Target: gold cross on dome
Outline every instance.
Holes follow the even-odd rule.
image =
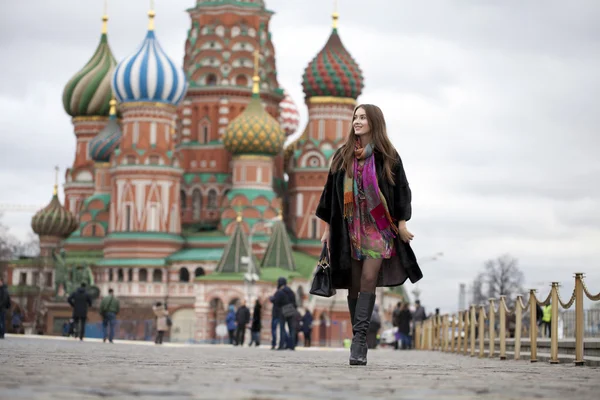
[[[254,75],[257,76],[258,76],[259,62],[260,53],[258,49],[254,51]]]

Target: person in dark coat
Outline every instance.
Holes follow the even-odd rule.
[[[233,305],[229,305],[229,310],[227,315],[226,316],[226,324],[229,336],[229,343],[231,344],[235,344],[236,342],[235,333],[236,335],[236,317],[235,306]]]
[[[255,346],[260,346],[260,333],[262,326],[261,322],[262,312],[262,307],[258,299],[256,299],[252,317],[251,332],[251,340],[248,346],[251,346],[254,342]]]
[[[273,296],[268,299],[273,303],[272,310],[271,332],[272,334],[272,345],[271,350],[281,350],[286,348],[288,342],[288,338],[285,329],[280,329],[281,324],[285,324],[281,311],[281,307],[274,303],[275,297],[279,289],[279,287]],[[277,331],[285,335],[279,337],[279,345],[277,345]]]
[[[85,326],[87,318],[88,309],[92,304],[91,298],[87,292],[85,283],[81,283],[81,286],[74,292],[70,295],[67,301],[73,309],[73,317],[74,323],[77,327],[77,329],[79,336],[81,342],[85,334]]]
[[[304,347],[310,347],[311,345],[311,337],[313,325],[313,317],[310,311],[311,310],[306,309],[305,313],[302,318],[302,328],[304,339]]]
[[[246,304],[245,300],[243,300],[240,307],[238,309],[236,315],[237,330],[236,333],[236,341],[235,345],[243,346],[245,338],[245,333],[247,326],[250,321],[250,312]]]
[[[401,343],[401,347],[403,350],[411,347],[410,326],[412,319],[412,315],[408,307],[408,303],[402,303],[401,307],[396,313],[396,309],[393,314],[393,325],[397,327],[398,331],[398,336]],[[396,343],[396,349],[398,349],[398,345]]]
[[[6,314],[6,310],[10,309],[11,306],[11,302],[7,287],[6,286],[3,280],[0,276],[0,339],[4,339],[6,330],[5,323]]]
[[[296,324],[297,306],[294,292],[287,286],[287,281],[284,277],[280,277],[277,282],[278,290],[274,296],[273,301],[274,305],[280,308],[281,312],[280,334],[280,338],[286,337],[285,328],[286,324],[288,328],[287,337],[287,349],[291,350],[295,350]],[[277,350],[281,350],[285,349],[280,346]]]
[[[411,193],[401,159],[388,137],[383,113],[376,105],[358,105],[354,110],[351,130],[345,143],[334,153],[328,177],[316,210],[316,216],[328,224],[321,240],[329,249],[332,283],[333,288],[349,290],[348,303],[353,331],[350,359],[350,365],[367,365],[367,349],[366,336],[375,302],[375,291],[377,287],[388,287],[401,285],[408,279],[415,284],[423,276],[409,243],[414,238],[405,225],[412,218]]]

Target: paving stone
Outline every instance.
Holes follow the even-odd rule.
[[[348,349],[299,349],[295,351],[272,351],[267,347],[256,348],[201,345],[181,345],[120,342],[112,345],[92,340],[81,342],[74,339],[12,336],[0,341],[0,399],[169,399],[244,399],[248,400],[295,399],[438,399],[442,400],[459,399],[597,399],[600,388],[600,368],[575,366],[571,364],[532,363],[525,361],[480,359],[436,352],[377,350],[369,351],[369,365],[365,367],[348,366]]]

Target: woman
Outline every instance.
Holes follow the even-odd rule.
[[[155,344],[162,344],[163,340],[164,333],[168,330],[168,321],[167,321],[169,313],[165,306],[163,306],[162,302],[157,302],[153,307],[153,311],[156,317],[156,324],[157,334],[155,340]]]
[[[366,336],[375,302],[375,291],[377,287],[402,285],[408,277],[414,284],[423,277],[409,243],[414,238],[405,225],[411,216],[411,193],[400,157],[388,137],[383,113],[377,106],[367,104],[356,107],[353,114],[352,126],[346,142],[334,155],[326,184],[315,214],[328,224],[321,240],[329,249],[333,288],[349,290],[348,303],[354,334],[351,347],[350,365],[367,365],[367,350]]]

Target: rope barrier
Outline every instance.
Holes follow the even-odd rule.
[[[575,305],[575,365],[584,365],[583,351],[584,347],[584,296],[593,301],[600,301],[600,293],[592,295],[585,284],[583,273],[576,273],[573,293],[566,303],[559,294],[559,282],[552,282],[552,287],[545,300],[540,301],[536,295],[536,289],[531,289],[526,303],[524,303],[522,294],[517,296],[513,308],[508,307],[506,296],[502,295],[499,299],[489,299],[487,307],[483,304],[470,306],[468,310],[459,311],[457,314],[437,316],[417,324],[415,331],[415,347],[420,350],[428,350],[449,352],[483,358],[486,352],[485,341],[488,345],[488,357],[492,358],[496,356],[496,336],[499,340],[500,348],[498,356],[502,360],[506,359],[506,344],[507,328],[512,334],[512,329],[506,325],[507,317],[515,315],[514,328],[514,359],[519,361],[522,341],[524,312],[529,312],[529,325],[528,329],[530,350],[530,362],[537,362],[537,342],[538,338],[537,319],[537,306],[551,306],[550,363],[558,364],[558,319],[559,307],[566,310]],[[496,321],[497,314],[499,319],[497,328]]]

